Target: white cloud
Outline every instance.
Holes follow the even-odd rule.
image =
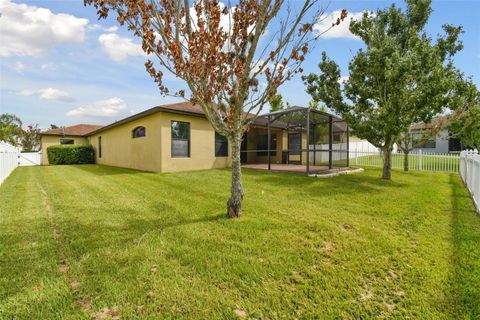
[[[351,20],[357,20],[361,19],[364,13],[362,12],[348,12],[347,18],[338,25],[335,26],[327,32],[324,32],[328,29],[335,23],[340,16],[341,12],[340,10],[336,10],[326,15],[321,17],[319,21],[312,27],[318,34],[325,33],[321,35],[321,38],[329,39],[334,38],[342,38],[349,39],[360,40],[360,38],[352,34],[349,30]]]
[[[131,38],[121,37],[117,34],[113,33],[109,33],[107,34],[103,34],[99,36],[98,40],[109,57],[118,63],[125,62],[129,56],[144,56],[145,54],[142,49],[141,46],[133,42]]]
[[[98,30],[102,30],[104,32],[110,33],[117,32],[119,28],[116,26],[115,25],[110,27],[105,28],[100,24],[97,23],[93,24],[89,24],[86,28],[87,31],[90,32]]]
[[[26,68],[25,64],[21,63],[23,62],[17,61],[13,67],[15,71],[19,73],[23,73],[23,72]]]
[[[87,31],[92,31],[102,29],[102,26],[100,24],[96,23],[94,24],[89,24],[87,27]]]
[[[38,92],[40,98],[50,100],[64,101],[68,102],[74,100],[67,92],[54,88],[48,88],[44,89],[40,89]]]
[[[109,33],[113,33],[117,31],[118,31],[118,26],[113,26],[111,27],[102,29],[106,32]]]
[[[0,23],[0,32],[2,35],[2,40],[0,44],[0,56],[39,56],[57,43],[80,43],[84,41],[85,35],[85,29],[89,20],[62,13],[54,14],[48,9],[22,4],[13,3],[9,0],[0,0],[0,10],[1,14]]]
[[[106,100],[99,100],[92,103],[88,105],[79,107],[74,109],[67,112],[66,115],[72,117],[86,117],[103,118],[107,118],[126,114],[128,112],[127,105],[123,100],[117,97],[113,97]]]
[[[349,80],[349,76],[341,76],[338,81],[340,84],[344,84],[342,83]]]
[[[23,90],[22,90],[16,93],[17,95],[26,96],[31,96],[35,94],[36,92],[31,90],[25,89]]]
[[[49,88],[40,89],[35,91],[36,90],[33,90],[25,89],[18,92],[17,91],[17,95],[25,96],[29,96],[38,95],[39,98],[48,100],[52,100],[68,102],[74,101],[74,98],[71,97],[68,92],[58,89],[49,87]]]
[[[43,65],[42,63],[40,67],[41,69],[42,70],[54,70],[56,69],[56,65],[53,63],[43,63]]]

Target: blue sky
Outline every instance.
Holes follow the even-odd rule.
[[[0,0],[0,113],[14,113],[22,119],[25,125],[37,123],[44,129],[51,124],[68,125],[79,123],[89,123],[106,124],[157,105],[173,102],[178,99],[168,97],[162,97],[144,67],[145,58],[138,46],[138,41],[124,28],[119,28],[114,19],[98,21],[93,7],[83,7],[83,0],[15,1]],[[478,16],[480,9],[480,1],[434,1],[432,5],[433,11],[427,27],[428,34],[434,36],[440,33],[442,24],[464,25],[465,33],[461,36],[465,47],[455,58],[455,65],[480,86],[480,24]],[[316,49],[308,56],[304,66],[305,73],[315,72],[323,49],[340,65],[343,76],[348,76],[348,62],[357,50],[362,47],[362,42],[352,38],[345,26],[328,33],[316,43]],[[345,7],[353,18],[362,12],[388,6],[392,1],[356,1],[321,2],[330,14]],[[285,100],[294,105],[306,105],[310,99],[301,80],[298,76],[280,88]],[[183,88],[181,81],[169,75],[165,80],[168,85],[175,89]],[[404,2],[396,1],[399,6],[404,7]]]

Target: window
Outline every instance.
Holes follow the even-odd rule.
[[[226,137],[216,132],[215,133],[215,157],[227,157],[228,155],[228,141]]]
[[[424,135],[422,131],[417,131],[413,133],[412,132],[413,143],[415,147],[415,148],[422,149],[432,149],[436,148],[436,137],[431,137],[426,140],[422,143],[419,142],[423,139],[424,139]]]
[[[290,155],[300,155],[301,153],[301,133],[291,133],[289,134],[288,135],[288,150]]]
[[[177,121],[171,121],[172,142],[171,149],[172,157],[190,157],[190,123]]]
[[[448,140],[449,148],[449,152],[458,152],[462,151],[462,144],[460,140],[461,139],[453,138],[449,138]]]
[[[67,144],[74,144],[74,139],[60,139],[60,144],[64,145]]]
[[[98,138],[98,158],[101,158],[102,156],[102,138],[100,135]]]
[[[429,148],[433,149],[436,148],[436,143],[435,139],[430,139],[424,143],[417,145],[416,148]]]
[[[332,143],[341,143],[341,135],[339,134],[333,134],[332,141]]]
[[[139,126],[132,130],[132,138],[146,137],[146,128],[142,126]]]
[[[260,134],[258,135],[257,136],[257,156],[268,156],[268,134]],[[275,134],[271,134],[270,151],[270,155],[272,156],[276,156],[276,144],[277,140]]]

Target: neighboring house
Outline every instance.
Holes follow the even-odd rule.
[[[42,132],[41,131],[41,135],[42,164],[48,164],[47,149],[50,145],[67,144],[89,144],[89,139],[88,134],[102,127],[103,126],[97,125],[84,124],[81,124],[68,127],[63,127]]]
[[[218,134],[206,118],[201,107],[187,102],[156,106],[155,107],[103,127],[97,126],[81,125],[51,130],[42,133],[43,164],[48,164],[46,149],[50,144],[71,143],[80,144],[89,143],[94,147],[96,154],[96,163],[101,164],[157,172],[170,172],[229,167],[231,163],[231,151],[226,138]],[[270,151],[271,163],[305,164],[307,158],[305,152],[307,140],[304,128],[294,122],[271,121],[270,127],[271,131]],[[241,159],[243,163],[266,163],[268,159],[268,122],[266,116],[261,116],[254,121],[244,140]],[[329,121],[332,129],[331,136],[333,146],[339,146],[341,142],[343,150],[333,151],[333,159],[342,157],[347,164],[348,153],[345,145],[348,135],[344,121],[326,113],[317,112],[315,117],[322,120],[323,143],[329,143],[327,137]],[[305,108],[295,107],[295,111],[304,112]],[[317,150],[318,154],[324,153],[328,150]],[[79,132],[80,127],[83,131]]]
[[[424,152],[437,153],[459,153],[463,147],[459,139],[451,137],[448,129],[443,129],[423,143],[416,146],[412,151],[413,153],[420,151]],[[429,130],[433,128],[433,123],[419,123],[411,126],[411,130],[413,137],[413,141],[421,139],[424,131]],[[441,117],[434,120],[435,121],[440,121],[445,118]]]

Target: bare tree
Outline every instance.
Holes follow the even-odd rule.
[[[84,0],[86,4],[94,4],[100,18],[106,18],[112,10],[116,12],[119,23],[126,26],[142,39],[142,49],[151,57],[146,63],[146,68],[157,84],[162,94],[186,97],[188,91],[190,101],[201,106],[207,118],[217,132],[227,137],[232,149],[232,173],[231,196],[227,203],[227,217],[240,217],[244,194],[241,175],[240,154],[241,142],[250,125],[280,85],[302,70],[301,65],[312,46],[312,42],[320,35],[313,32],[313,26],[323,12],[314,8],[318,0],[305,0],[296,11],[285,4],[283,0],[239,0],[235,6],[223,4],[217,0],[197,0],[191,4],[189,0]],[[164,72],[169,72],[184,80],[188,89],[171,92],[163,80]],[[266,38],[267,27],[274,21],[278,22],[272,35]],[[341,15],[333,26],[340,23],[346,16],[346,10]],[[275,19],[283,6],[285,11],[283,17]],[[260,80],[265,80],[265,85],[260,84]]]

